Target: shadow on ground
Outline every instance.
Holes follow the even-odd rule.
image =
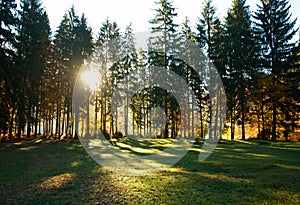
[[[132,177],[116,175],[102,168],[87,155],[78,141],[64,141],[60,142],[46,141],[32,141],[28,142],[19,142],[7,144],[0,144],[0,204],[300,204],[300,178],[299,174],[300,168],[300,145],[291,143],[261,144],[254,142],[234,142],[222,141],[217,147],[211,156],[205,161],[198,161],[198,156],[201,151],[201,143],[193,146],[186,156],[171,168],[161,173],[146,176]],[[129,141],[130,145],[147,147],[158,146]]]

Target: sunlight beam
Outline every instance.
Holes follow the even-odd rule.
[[[99,76],[98,72],[91,70],[87,70],[83,72],[81,76],[82,81],[83,81],[86,86],[93,91],[95,91],[97,89],[99,82]]]

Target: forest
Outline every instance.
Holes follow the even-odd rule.
[[[48,15],[40,0],[22,0],[18,3],[14,0],[1,0],[0,8],[0,140],[5,141],[22,138],[51,137],[55,139],[72,139],[87,135],[97,135],[100,131],[110,138],[149,133],[151,137],[166,138],[184,137],[213,138],[220,134],[222,138],[233,139],[257,138],[276,141],[280,140],[293,141],[300,141],[300,41],[296,20],[291,17],[291,6],[288,0],[261,0],[255,11],[250,11],[246,0],[233,0],[224,19],[217,16],[217,8],[211,0],[199,1],[199,6],[204,5],[196,25],[191,25],[189,18],[179,23],[174,20],[180,10],[176,10],[170,0],[157,0],[153,13],[153,19],[148,19],[151,26],[150,33],[164,33],[160,40],[173,42],[175,37],[193,42],[207,57],[217,70],[223,84],[226,97],[226,120],[220,120],[216,123],[224,126],[224,130],[212,132],[210,126],[215,119],[211,110],[213,104],[206,86],[192,67],[182,60],[168,54],[170,49],[165,45],[163,52],[135,49],[135,37],[130,21],[123,32],[116,23],[108,18],[99,23],[100,30],[93,32],[84,14],[77,14],[75,5],[68,9],[62,17],[59,27],[55,31],[51,31]],[[182,78],[189,88],[186,93],[185,104],[195,109],[186,112],[179,106],[179,102],[165,89],[154,86],[150,86],[138,91],[133,97],[126,95],[132,87],[128,86],[121,89],[126,104],[122,117],[113,118],[112,102],[117,84],[132,74],[155,66],[173,72]],[[89,66],[90,58],[97,58],[98,63],[97,72],[105,73],[92,93],[87,92],[85,106],[80,108],[81,115],[77,116],[72,103],[75,85],[82,73],[81,68]],[[86,73],[85,80],[93,80],[92,73]],[[153,123],[153,118],[157,119],[164,118],[161,124]],[[120,122],[126,125],[123,131],[119,126]],[[143,79],[136,78],[135,84],[139,84]],[[166,79],[171,86],[177,83]],[[156,47],[155,42],[148,47]]]

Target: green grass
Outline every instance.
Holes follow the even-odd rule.
[[[208,159],[202,163],[198,161],[199,150],[202,145],[194,145],[193,149],[181,160],[171,168],[163,172],[146,176],[132,177],[117,175],[106,170],[93,161],[85,152],[79,142],[65,141],[60,142],[41,141],[0,144],[0,204],[39,204],[43,205],[62,204],[300,204],[300,143],[283,143],[261,144],[256,141],[233,141],[222,141]],[[153,144],[142,144],[143,147],[159,149],[165,145],[159,140]],[[141,146],[141,144],[132,141],[124,142],[134,146]]]

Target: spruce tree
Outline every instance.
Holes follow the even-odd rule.
[[[16,34],[14,31],[16,27],[17,22],[16,13],[16,8],[17,6],[14,0],[2,0],[0,4],[0,117],[0,137],[2,132],[4,136],[9,128],[9,138],[11,138],[12,134],[14,119],[15,114],[17,110],[18,94],[18,80],[21,76],[14,65],[17,62],[15,48],[16,50]],[[11,77],[15,75],[15,78]]]
[[[191,117],[190,109],[181,108],[182,113],[180,114],[182,115],[184,119],[183,124],[181,124],[182,130],[181,128],[182,136],[185,137],[189,137],[194,129],[190,127],[192,125],[193,128],[195,123],[191,123]],[[188,83],[190,88],[191,87],[192,87],[191,83],[192,83],[191,77],[192,75],[192,71],[191,67],[184,62],[181,62],[180,66],[174,68],[176,68],[175,72],[183,78],[185,79],[186,83]],[[191,28],[190,23],[187,17],[186,17],[181,27],[181,32],[182,40],[191,41],[191,42],[195,42],[195,36]],[[182,103],[187,105],[187,108],[189,108],[191,104],[190,100],[191,98],[190,93],[188,90],[185,95],[186,95]],[[185,56],[185,58],[191,60],[191,53],[186,51],[187,50],[182,50],[182,51]],[[200,129],[202,135],[203,131],[203,126],[201,126]],[[201,123],[202,121],[202,114],[201,116]],[[187,49],[184,46],[183,49]],[[201,125],[203,125],[202,122]]]
[[[210,57],[214,64],[214,65],[219,73],[221,78],[224,79],[226,75],[226,49],[225,40],[226,32],[224,26],[218,18],[215,22],[214,28],[212,34],[211,53],[211,57]]]
[[[171,64],[172,58],[170,55],[177,42],[176,40],[177,30],[178,24],[174,23],[174,19],[177,15],[172,3],[170,0],[160,0],[155,3],[159,7],[155,11],[155,18],[149,21],[152,25],[151,32],[159,35],[153,39],[150,39],[152,48],[149,51],[149,66],[159,66],[164,68],[168,73],[170,69],[169,65]],[[155,89],[156,94],[161,96],[163,99],[159,106],[164,109],[166,116],[170,113],[170,105],[168,100],[170,100],[170,96],[165,89]],[[163,136],[165,138],[169,137],[169,130],[173,122],[170,122],[174,119],[167,117],[167,120],[164,131]],[[167,83],[172,83],[167,79],[166,79]]]
[[[122,70],[121,68],[122,77],[126,79],[129,83],[129,74],[137,69],[138,61],[138,55],[135,46],[135,40],[132,28],[132,27],[131,23],[128,27],[127,25],[125,32],[123,36],[122,51],[123,56],[122,59]],[[130,94],[130,90],[134,88],[130,87],[130,86],[134,86],[127,83],[124,89],[124,91],[126,100],[125,103],[126,103],[124,107],[124,132],[125,136],[128,136],[129,115],[129,110]]]
[[[117,118],[113,119],[111,107],[109,106],[111,102],[114,89],[119,81],[122,77],[122,71],[121,61],[122,57],[120,48],[122,47],[121,44],[122,42],[120,30],[118,24],[115,22],[111,22],[108,18],[102,23],[96,44],[98,46],[96,50],[99,55],[99,59],[101,66],[101,70],[98,72],[101,73],[102,78],[101,80],[99,93],[98,95],[101,108],[100,109],[101,130],[106,133],[109,133],[112,137],[117,131],[117,122]],[[108,127],[107,121],[108,117],[110,123]],[[109,130],[106,128],[109,127]]]
[[[213,33],[218,22],[219,21],[216,15],[216,9],[212,4],[212,0],[205,0],[203,4],[204,5],[203,10],[201,14],[202,15],[197,26],[197,37],[196,37],[198,44],[201,48],[203,46],[207,52],[208,57],[210,58],[212,57],[212,53]]]
[[[50,27],[48,17],[39,0],[22,0],[21,2],[20,19],[18,33],[18,38],[19,42],[18,49],[18,55],[21,60],[19,65],[22,69],[21,73],[23,76],[21,83],[23,87],[24,97],[26,100],[24,104],[26,110],[27,128],[27,136],[29,137],[32,132],[31,128],[34,124],[34,135],[37,136],[37,127],[40,116],[39,108],[41,96],[40,93],[42,82],[41,82],[43,74],[47,66],[49,50],[51,42],[50,37]]]
[[[218,45],[220,47],[222,44],[219,45],[221,36],[217,37],[217,29],[220,29],[220,21],[216,15],[216,8],[212,4],[212,0],[206,0],[203,4],[203,9],[197,25],[196,26],[197,30],[196,39],[199,47],[203,49],[207,55],[209,59],[206,68],[204,72],[207,79],[211,80],[212,76],[210,75],[212,70],[211,69],[210,63],[214,63],[214,60],[216,60],[218,54],[214,52],[220,51],[222,50],[217,50]],[[212,123],[216,124],[220,122],[212,122],[213,117],[212,108],[212,102],[210,99],[210,121],[209,138],[217,137],[217,135],[221,135],[221,131],[212,129]],[[218,92],[215,88],[211,87],[216,94]],[[217,121],[218,117],[213,118]]]
[[[70,61],[72,53],[72,47],[71,42],[72,44],[71,33],[71,25],[69,15],[65,13],[61,22],[56,32],[54,40],[54,66],[53,73],[55,81],[54,87],[55,87],[57,95],[53,96],[53,108],[52,112],[56,117],[56,126],[55,137],[62,135],[60,127],[61,128],[60,124],[61,120],[61,115],[65,114],[64,110],[68,103],[66,101],[69,92],[69,88],[68,84],[71,80],[69,78],[70,74]]]
[[[189,65],[185,62],[181,62],[180,66],[177,66],[178,71],[176,73],[182,77],[186,82],[193,93],[196,99],[193,99],[189,92],[186,92],[185,101],[187,101],[183,103],[187,104],[188,112],[187,114],[184,109],[180,110],[185,113],[180,114],[184,117],[184,126],[182,131],[184,136],[196,136],[196,132],[199,128],[198,138],[204,138],[205,134],[204,129],[208,119],[204,119],[206,114],[205,111],[208,106],[208,93],[203,82],[199,77],[199,73],[198,73]],[[205,62],[194,62],[193,56],[195,51],[186,48],[191,42],[200,47],[199,42],[199,36],[193,33],[187,17],[182,24],[181,33],[182,38],[184,46],[182,52],[185,59],[189,59],[189,62],[191,62],[195,65],[199,64],[199,63],[204,65]],[[200,126],[198,129],[195,119],[195,115],[198,111],[200,115]],[[190,114],[190,107],[192,107],[192,111]],[[197,107],[194,107],[195,103],[197,103]],[[203,46],[206,44],[203,42]],[[188,43],[186,46],[184,43]],[[201,75],[205,75],[202,72]]]
[[[72,96],[74,84],[80,69],[85,59],[92,53],[94,45],[93,44],[92,32],[83,13],[80,18],[76,13],[74,6],[72,6],[64,15],[56,33],[54,41],[56,72],[57,90],[60,94],[57,98],[55,103],[56,105],[56,112],[57,120],[56,118],[57,129],[56,134],[59,135],[64,134],[67,136],[75,135],[77,138],[77,129],[74,134],[71,132],[72,112]]]
[[[249,6],[246,5],[246,0],[234,0],[232,8],[228,12],[226,19],[226,42],[228,54],[228,59],[229,63],[228,66],[230,69],[230,77],[231,81],[229,86],[233,86],[233,88],[229,94],[230,95],[229,100],[231,99],[231,105],[236,106],[237,117],[241,126],[242,135],[242,139],[245,139],[246,108],[246,103],[247,101],[246,96],[247,82],[252,69],[253,69],[251,63],[254,57],[254,40],[252,27],[251,16],[249,9]],[[234,110],[231,110],[235,108],[230,107],[233,119]],[[232,128],[232,138],[234,138],[234,131]],[[234,102],[236,98],[238,100]]]
[[[261,0],[258,9],[255,13],[254,17],[256,21],[256,25],[257,39],[261,46],[263,58],[263,65],[261,69],[263,72],[271,74],[273,78],[272,85],[275,90],[282,83],[279,81],[284,81],[284,75],[288,72],[289,66],[287,66],[289,56],[290,56],[293,47],[295,47],[295,43],[291,41],[297,32],[299,30],[295,28],[296,23],[296,19],[294,20],[291,19],[290,9],[291,7],[288,0]],[[278,110],[280,105],[280,100],[284,99],[284,93],[280,93],[276,95],[270,95],[272,103],[272,140],[276,140],[278,136],[278,128],[279,114]]]

